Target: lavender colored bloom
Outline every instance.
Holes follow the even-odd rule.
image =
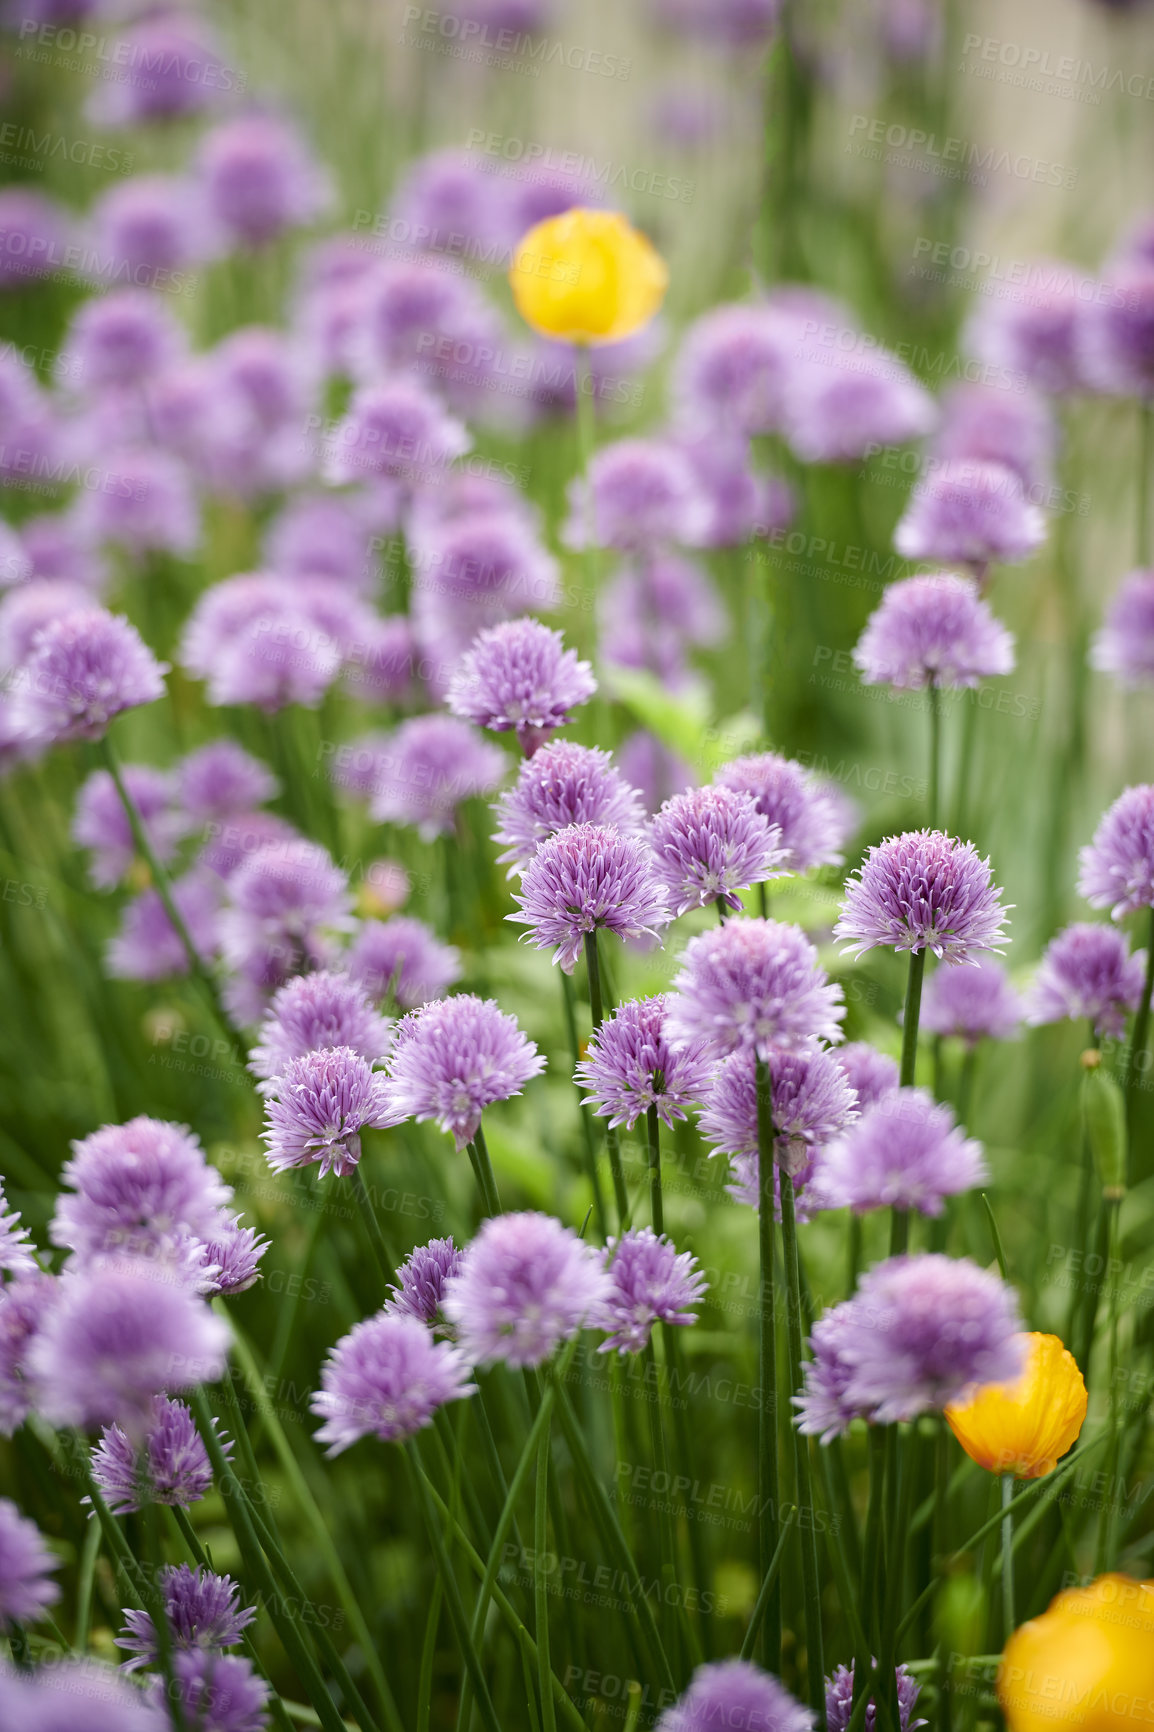
[[[856,1115],[854,1095],[834,1054],[815,1046],[798,1052],[770,1051],[768,1064],[774,1138],[774,1163],[790,1173],[798,1192],[799,1219],[810,1214],[812,1201],[808,1194],[815,1151],[843,1132]],[[735,1179],[729,1190],[737,1200],[757,1208],[760,1194],[760,1164],[758,1143],[756,1062],[753,1053],[738,1051],[720,1063],[700,1119],[701,1133],[714,1152],[730,1155]],[[780,1186],[774,1173],[775,1191]]]
[[[506,917],[531,929],[524,936],[538,949],[554,948],[553,961],[572,974],[587,935],[605,929],[622,938],[658,938],[671,913],[650,851],[642,841],[609,827],[581,822],[544,839],[526,867],[519,890],[513,893],[520,910]]]
[[[557,561],[543,549],[535,528],[521,513],[486,507],[424,522],[414,521],[411,538],[411,562],[414,580],[412,615],[418,640],[427,654],[438,659],[466,653],[480,630],[529,611],[548,611],[560,601]]]
[[[931,448],[930,463],[967,460],[997,463],[1013,469],[1032,498],[1036,493],[1044,495],[1051,481],[1056,435],[1055,415],[1048,400],[1033,391],[1009,390],[991,385],[963,382],[952,388],[945,399],[943,419]]]
[[[59,267],[63,262],[67,246],[67,226],[63,211],[55,202],[22,186],[11,185],[0,191],[0,290],[9,289],[34,280]]]
[[[5,523],[0,525],[0,588],[6,589],[27,583],[29,579],[37,575],[34,562],[29,551],[15,530]]]
[[[557,728],[573,721],[573,711],[591,697],[598,687],[589,663],[579,660],[575,651],[565,649],[562,635],[530,617],[497,625],[481,633],[456,668],[449,683],[447,702],[451,713],[471,723],[500,732],[514,730],[525,753],[530,757]]]
[[[198,865],[226,884],[245,861],[257,851],[275,844],[294,844],[305,840],[287,821],[271,813],[259,812],[242,814],[219,826],[212,826],[198,857]]]
[[[871,948],[888,947],[912,953],[927,949],[951,962],[966,962],[977,952],[997,949],[1003,938],[1007,910],[1001,904],[988,859],[983,861],[971,842],[961,843],[938,831],[922,830],[891,837],[871,848],[856,875],[846,879],[846,896],[835,932],[858,957]]]
[[[31,570],[19,575],[15,566],[9,566],[14,582],[24,583],[26,577],[68,583],[95,596],[103,592],[108,580],[107,564],[92,548],[73,510],[45,514],[26,520],[20,527],[20,543]]]
[[[231,1577],[183,1564],[163,1566],[159,1577],[174,1651],[221,1650],[238,1644],[255,1616],[254,1608],[239,1605],[240,1586]],[[125,1613],[125,1625],[116,1644],[134,1657],[123,1665],[125,1673],[158,1665],[159,1653],[155,1627],[148,1611],[133,1609]]]
[[[912,1419],[926,1411],[943,1408],[975,1384],[1009,1382],[1021,1374],[1023,1354],[1017,1296],[1002,1280],[967,1260],[932,1254],[892,1258],[867,1272],[853,1298],[829,1311],[816,1325],[810,1340],[816,1359],[805,1367],[805,1391],[795,1399],[801,1432],[829,1438],[845,1430],[853,1416],[883,1424]]]
[[[847,1732],[853,1715],[854,1666],[840,1665],[826,1683],[826,1720],[828,1732]],[[913,1732],[929,1723],[925,1719],[912,1719],[920,1693],[920,1685],[902,1664],[895,1668],[897,1687],[900,1732]],[[864,1732],[875,1732],[877,1712],[875,1701],[871,1698],[865,1710]]]
[[[904,444],[930,431],[938,418],[933,398],[895,357],[874,349],[865,360],[860,354],[847,361],[839,353],[835,366],[823,355],[798,368],[786,400],[786,433],[792,449],[804,462],[843,463],[860,460],[876,447]]]
[[[260,1080],[259,1093],[270,1093],[270,1080],[280,1076],[288,1062],[320,1049],[335,1047],[350,1048],[371,1066],[384,1056],[390,1041],[389,1022],[377,1013],[362,987],[347,974],[324,970],[291,979],[277,991],[260,1031],[260,1041],[250,1052],[248,1068]]]
[[[504,332],[493,308],[473,279],[426,254],[406,259],[381,262],[361,278],[357,286],[358,307],[347,345],[347,356],[353,377],[369,383],[410,370],[428,372],[436,381],[435,390],[457,410],[464,412],[470,396],[468,386],[487,379],[486,363],[475,360],[478,348],[487,345],[493,354],[504,341]]]
[[[370,811],[377,822],[413,825],[425,842],[452,830],[456,808],[462,801],[491,793],[503,777],[507,762],[503,751],[483,739],[469,724],[453,716],[437,714],[412,718],[400,726],[392,736],[382,760]]]
[[[1145,950],[1131,956],[1127,937],[1113,927],[1086,923],[1071,925],[1055,937],[1047,947],[1027,999],[1027,1021],[1035,1027],[1068,1018],[1091,1021],[1098,1034],[1119,1040],[1125,1032],[1126,1017],[1137,1009],[1142,993],[1146,959]]]
[[[122,711],[155,701],[163,694],[167,665],[157,662],[129,620],[95,608],[66,611],[41,629],[13,687],[11,723],[15,738],[38,744],[102,737],[111,721]]]
[[[127,876],[137,855],[132,828],[111,773],[102,770],[93,772],[81,786],[72,825],[72,839],[77,846],[93,851],[88,874],[94,886],[112,888]],[[146,765],[125,765],[123,778],[149,839],[162,865],[171,862],[186,828],[184,817],[173,805],[174,787],[171,775]]]
[[[673,391],[681,419],[690,427],[711,426],[743,438],[782,430],[786,396],[796,370],[795,347],[789,325],[776,310],[764,304],[734,304],[714,308],[689,327],[674,368]]]
[[[634,784],[643,809],[653,815],[666,800],[699,784],[694,768],[647,730],[639,729],[622,741],[618,754],[622,773],[628,783]]]
[[[592,1320],[612,1292],[599,1252],[583,1243],[574,1231],[542,1212],[524,1211],[488,1218],[466,1249],[460,1271],[447,1284],[442,1309],[456,1328],[462,1353],[473,1364],[500,1360],[513,1367],[538,1367],[565,1341]]]
[[[678,442],[693,470],[697,485],[710,507],[709,522],[698,544],[710,548],[740,546],[754,536],[765,536],[788,527],[794,512],[793,496],[786,484],[776,477],[762,474],[751,469],[747,444],[738,438],[727,438],[712,431],[700,438],[682,437]]]
[[[157,1272],[135,1259],[120,1263],[102,1262],[61,1279],[59,1296],[28,1354],[29,1373],[36,1388],[36,1407],[53,1425],[121,1424],[130,1435],[143,1433],[151,1419],[153,1397],[159,1392],[217,1380],[225,1366],[230,1333],[227,1325],[184,1285],[157,1276]]]
[[[1016,563],[1028,558],[1045,540],[1044,514],[1028,500],[1018,475],[1003,464],[970,460],[945,462],[928,471],[915,487],[906,510],[894,533],[894,547],[907,559],[966,563],[983,570],[991,562]]]
[[[302,1057],[288,1059],[280,1073],[270,1081],[266,1106],[266,1129],[262,1135],[270,1167],[276,1172],[319,1162],[322,1179],[331,1170],[340,1178],[356,1167],[361,1155],[360,1131],[387,1123],[387,1079],[374,1073],[361,1055],[347,1045],[306,1052]]]
[[[730,1659],[699,1666],[681,1698],[662,1713],[654,1732],[713,1732],[722,1727],[739,1732],[811,1732],[813,1716],[778,1680],[747,1660]]]
[[[468,1360],[456,1346],[436,1339],[416,1317],[385,1311],[356,1325],[332,1350],[322,1371],[322,1390],[313,1397],[312,1408],[324,1421],[317,1434],[331,1456],[339,1453],[369,1433],[386,1442],[406,1438],[430,1423],[437,1408],[473,1393]]]
[[[205,260],[214,249],[215,238],[196,187],[180,176],[147,175],[134,177],[113,188],[94,204],[91,219],[94,260],[85,259],[87,273],[100,281],[128,282],[155,289],[176,288],[188,266]]]
[[[102,392],[141,387],[164,367],[181,356],[188,342],[184,330],[161,298],[145,289],[129,288],[84,302],[74,316],[57,362],[57,380],[86,398]]]
[[[124,449],[111,454],[104,463],[111,486],[84,494],[77,511],[82,531],[95,543],[109,543],[120,547],[137,559],[149,553],[162,552],[188,558],[195,550],[200,534],[199,510],[184,467],[159,449]]]
[[[82,1726],[84,1732],[168,1732],[171,1720],[161,1707],[149,1704],[139,1690],[109,1667],[93,1661],[68,1658],[30,1671],[16,1671],[0,1663],[0,1722],[23,1732],[71,1732]]]
[[[415,1248],[397,1270],[397,1280],[390,1290],[395,1295],[386,1302],[385,1309],[389,1314],[401,1314],[413,1317],[431,1329],[438,1323],[447,1281],[460,1271],[463,1254],[450,1237],[435,1239]]]
[[[816,1181],[827,1207],[847,1206],[859,1214],[875,1208],[915,1209],[927,1216],[940,1216],[945,1198],[975,1187],[988,1177],[980,1143],[966,1137],[956,1125],[951,1107],[936,1102],[927,1090],[899,1087],[865,1110],[842,1137],[823,1148]]]
[[[686,1116],[685,1108],[703,1098],[716,1066],[701,1040],[672,1045],[668,1038],[666,1023],[668,1000],[665,994],[621,1004],[596,1030],[575,1073],[575,1081],[592,1091],[583,1101],[614,1128],[623,1124],[631,1130],[639,1117],[653,1107],[667,1127]]]
[[[418,645],[413,623],[407,614],[372,618],[364,639],[345,669],[344,684],[351,694],[369,704],[413,706],[422,696],[421,676],[425,674],[427,664]]]
[[[597,601],[602,654],[617,665],[648,669],[670,688],[685,683],[688,671],[685,658],[687,648],[705,648],[722,641],[730,628],[727,615],[709,575],[694,561],[660,550],[647,553],[634,564],[625,565],[600,592]]]
[[[1097,297],[1083,308],[1078,330],[1081,366],[1088,381],[1098,389],[1118,395],[1148,398],[1154,395],[1154,261],[1142,259],[1122,262],[1111,274],[1109,295]]]
[[[349,642],[360,629],[360,612],[354,598],[329,591],[323,580],[288,582],[270,573],[248,573],[228,579],[203,592],[187,623],[179,652],[185,669],[207,682],[209,699],[213,704],[254,703],[271,712],[293,701],[314,707],[337,676]]]
[[[846,837],[842,811],[821,784],[801,765],[773,752],[742,756],[722,766],[715,776],[715,785],[751,796],[758,811],[780,832],[781,865],[784,870],[802,873],[821,865],[842,863],[841,847]]]
[[[91,1454],[92,1477],[112,1513],[120,1515],[135,1512],[149,1500],[185,1510],[208,1494],[214,1481],[207,1450],[188,1405],[159,1393],[153,1399],[142,1439],[131,1437],[117,1424],[106,1426]],[[219,1440],[225,1455],[232,1455],[232,1441],[223,1437]]]
[[[218,103],[235,78],[222,61],[204,23],[183,15],[169,14],[144,19],[120,38],[115,50],[119,78],[99,84],[88,105],[89,116],[101,124],[116,127],[177,119],[201,113]]]
[[[535,1044],[523,1034],[514,1016],[503,1013],[495,1001],[464,994],[441,1000],[435,1000],[410,1013],[396,1027],[394,1043],[386,1061],[388,1122],[394,1125],[411,1116],[419,1122],[431,1119],[462,1148],[475,1137],[485,1107],[520,1094],[526,1082],[546,1068]]]
[[[944,572],[910,577],[889,586],[852,654],[865,684],[888,684],[899,689],[921,689],[929,684],[941,689],[976,686],[981,679],[1011,672],[1014,666],[1013,637],[992,615],[972,579]]]
[[[244,814],[275,796],[279,790],[279,783],[267,766],[230,739],[224,738],[209,743],[184,757],[178,765],[178,796],[181,807],[194,822],[218,821]]]
[[[220,942],[226,962],[239,977],[232,1000],[241,1018],[253,1021],[264,1009],[268,996],[293,975],[331,962],[334,952],[333,935],[351,928],[351,900],[345,876],[320,845],[291,837],[249,851],[228,877],[229,903],[220,917]]]
[[[325,462],[325,478],[334,483],[354,482],[376,476],[390,476],[412,483],[424,480],[469,449],[470,440],[462,425],[447,415],[437,400],[417,382],[401,378],[361,387],[354,396],[346,415],[334,431]]]
[[[768,920],[741,919],[692,938],[686,947],[668,1006],[668,1034],[673,1043],[703,1039],[717,1058],[740,1049],[770,1059],[775,1049],[801,1050],[816,1040],[839,1041],[844,1010],[841,987],[828,981],[814,947],[798,927]]]
[[[619,1240],[609,1239],[605,1253],[605,1266],[611,1282],[610,1291],[592,1320],[596,1326],[612,1332],[599,1348],[599,1352],[639,1353],[648,1343],[657,1320],[669,1325],[687,1325],[697,1321],[694,1307],[700,1302],[707,1283],[695,1257],[689,1252],[678,1253],[672,1240],[648,1227],[627,1230]]]
[[[503,863],[511,862],[510,877],[528,865],[540,843],[559,831],[580,824],[595,824],[629,834],[640,832],[643,820],[640,797],[613,765],[609,752],[568,741],[553,741],[520,766],[515,786],[500,796],[495,806],[499,827],[493,837],[506,848],[498,858]]]
[[[431,251],[460,255],[465,248],[488,245],[505,231],[508,222],[506,182],[485,170],[476,152],[442,150],[423,155],[408,164],[394,192],[388,212],[402,234]]]
[[[921,1006],[921,1027],[934,1034],[961,1037],[971,1049],[982,1039],[1008,1040],[1015,1037],[1022,1021],[1024,1005],[1010,983],[1004,967],[989,955],[983,955],[970,965],[947,965],[936,970],[927,982]]]
[[[857,1099],[858,1112],[863,1113],[899,1086],[900,1069],[897,1061],[864,1042],[852,1042],[839,1047],[834,1055]]]
[[[683,453],[673,443],[638,438],[622,440],[602,448],[591,460],[587,479],[574,482],[570,490],[571,514],[562,534],[567,545],[579,548],[589,544],[628,551],[677,543],[694,546],[705,538],[711,515],[708,504],[698,489],[694,471]]]
[[[1127,788],[1104,814],[1089,845],[1080,851],[1079,893],[1095,908],[1109,908],[1113,919],[1118,920],[1142,907],[1154,907],[1154,785],[1148,784]]]
[[[50,1579],[50,1572],[59,1566],[34,1522],[24,1517],[12,1500],[0,1497],[0,1629],[10,1629],[14,1622],[36,1622],[47,1607],[59,1598],[59,1586]]]
[[[259,1279],[259,1264],[271,1242],[253,1228],[242,1226],[240,1217],[223,1211],[216,1223],[206,1234],[204,1240],[205,1267],[208,1273],[201,1287],[209,1296],[234,1294],[245,1291]]]
[[[232,241],[244,247],[262,247],[289,228],[308,225],[325,207],[329,199],[328,183],[294,130],[269,115],[253,114],[234,119],[210,132],[200,143],[196,169],[211,216]]]
[[[358,500],[343,495],[307,494],[289,500],[270,524],[264,543],[268,568],[289,577],[321,577],[346,585],[357,594],[365,594],[373,588],[377,574],[377,558],[363,507]]]
[[[174,928],[158,890],[149,888],[124,905],[118,930],[110,941],[106,954],[106,967],[113,977],[143,981],[157,981],[189,973],[189,959],[182,939]],[[171,882],[172,897],[197,955],[208,964],[218,951],[218,918],[221,902],[221,888],[205,871],[196,868]]]
[[[1024,291],[1018,299],[986,299],[968,325],[965,335],[966,348],[988,366],[1024,376],[1037,388],[1050,394],[1065,394],[1079,389],[1084,383],[1080,357],[1080,335],[1087,295],[1093,296],[1092,280],[1076,267],[1061,261],[1040,260],[1029,265]]]
[[[27,1361],[31,1346],[59,1295],[58,1277],[38,1272],[16,1276],[0,1285],[0,1435],[11,1436],[32,1411],[34,1390],[28,1378]]]
[[[706,786],[679,794],[664,804],[648,828],[656,873],[666,890],[675,917],[715,902],[734,912],[743,906],[738,891],[783,874],[785,853],[780,844],[780,830],[761,814],[751,796],[725,787]]]
[[[173,1656],[174,1685],[179,1690],[187,1723],[196,1727],[198,1732],[264,1732],[268,1724],[267,1706],[269,1687],[246,1656],[224,1654],[212,1649],[196,1647],[190,1649],[177,1648]],[[151,1683],[146,1696],[162,1711],[167,1711],[166,1683],[157,1677]]]
[[[425,923],[413,917],[399,916],[383,921],[366,921],[360,926],[347,953],[344,966],[374,1002],[393,1003],[403,1012],[411,1011],[433,999],[441,999],[462,974],[460,954],[455,947],[441,943]]]
[[[28,1229],[20,1225],[20,1212],[8,1212],[8,1202],[5,1196],[3,1180],[0,1178],[0,1270],[18,1276],[36,1272],[39,1267],[30,1244]]]
[[[1125,689],[1136,689],[1154,682],[1154,569],[1135,570],[1124,578],[1110,604],[1102,627],[1092,643],[1090,655],[1091,666],[1113,675]]]

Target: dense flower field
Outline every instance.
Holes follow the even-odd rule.
[[[0,18],[0,1003],[0,1732],[559,1732],[961,1732],[1154,1726],[1154,1114],[1150,1016],[1154,977],[1154,200],[1145,184],[1154,39],[1143,4],[1012,5],[990,34],[950,0],[653,0],[625,16],[570,0],[457,0],[444,9],[9,0]]]

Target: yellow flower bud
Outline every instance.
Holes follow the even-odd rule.
[[[667,268],[655,249],[620,213],[578,208],[538,223],[520,241],[509,276],[515,302],[524,320],[542,336],[578,344],[606,344],[623,340],[646,326],[660,308],[668,282]]]
[[[1004,1649],[996,1687],[1010,1732],[1055,1732],[1055,1728],[1076,1727],[1086,1732],[1129,1732],[1154,1718],[1154,1581],[1139,1582],[1123,1574],[1106,1574],[1088,1585],[1059,1593],[1045,1613],[1017,1628]]]
[[[944,1415],[959,1442],[974,1461],[990,1472],[1032,1480],[1049,1474],[1077,1439],[1086,1415],[1088,1399],[1085,1383],[1076,1361],[1057,1336],[1033,1332],[1023,1337],[1030,1347],[1025,1371],[1015,1383],[982,1385],[968,1401],[947,1405]]]

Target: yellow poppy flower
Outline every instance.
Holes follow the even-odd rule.
[[[1009,1474],[1028,1480],[1048,1475],[1077,1438],[1085,1419],[1088,1399],[1085,1383],[1076,1362],[1058,1337],[1042,1333],[1028,1334],[1029,1356],[1024,1374],[1014,1383],[982,1385],[968,1401],[946,1406],[945,1416],[958,1441],[974,1461],[992,1473]]]
[[[1139,1582],[1123,1574],[1106,1574],[1088,1585],[1059,1593],[1045,1613],[1017,1628],[1004,1649],[996,1689],[1010,1732],[1055,1732],[1055,1728],[1080,1728],[1084,1732],[1129,1732],[1154,1718],[1154,1582]]]
[[[516,305],[524,320],[542,336],[579,344],[605,344],[623,340],[646,326],[661,306],[668,282],[667,268],[655,249],[620,213],[578,208],[538,223],[520,241],[509,276]]]

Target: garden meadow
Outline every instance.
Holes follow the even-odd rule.
[[[446,0],[443,5],[4,0],[0,42],[0,1732],[917,1732],[1154,1727],[1154,758],[1154,187],[1154,16],[1142,0],[967,6],[946,0]]]

